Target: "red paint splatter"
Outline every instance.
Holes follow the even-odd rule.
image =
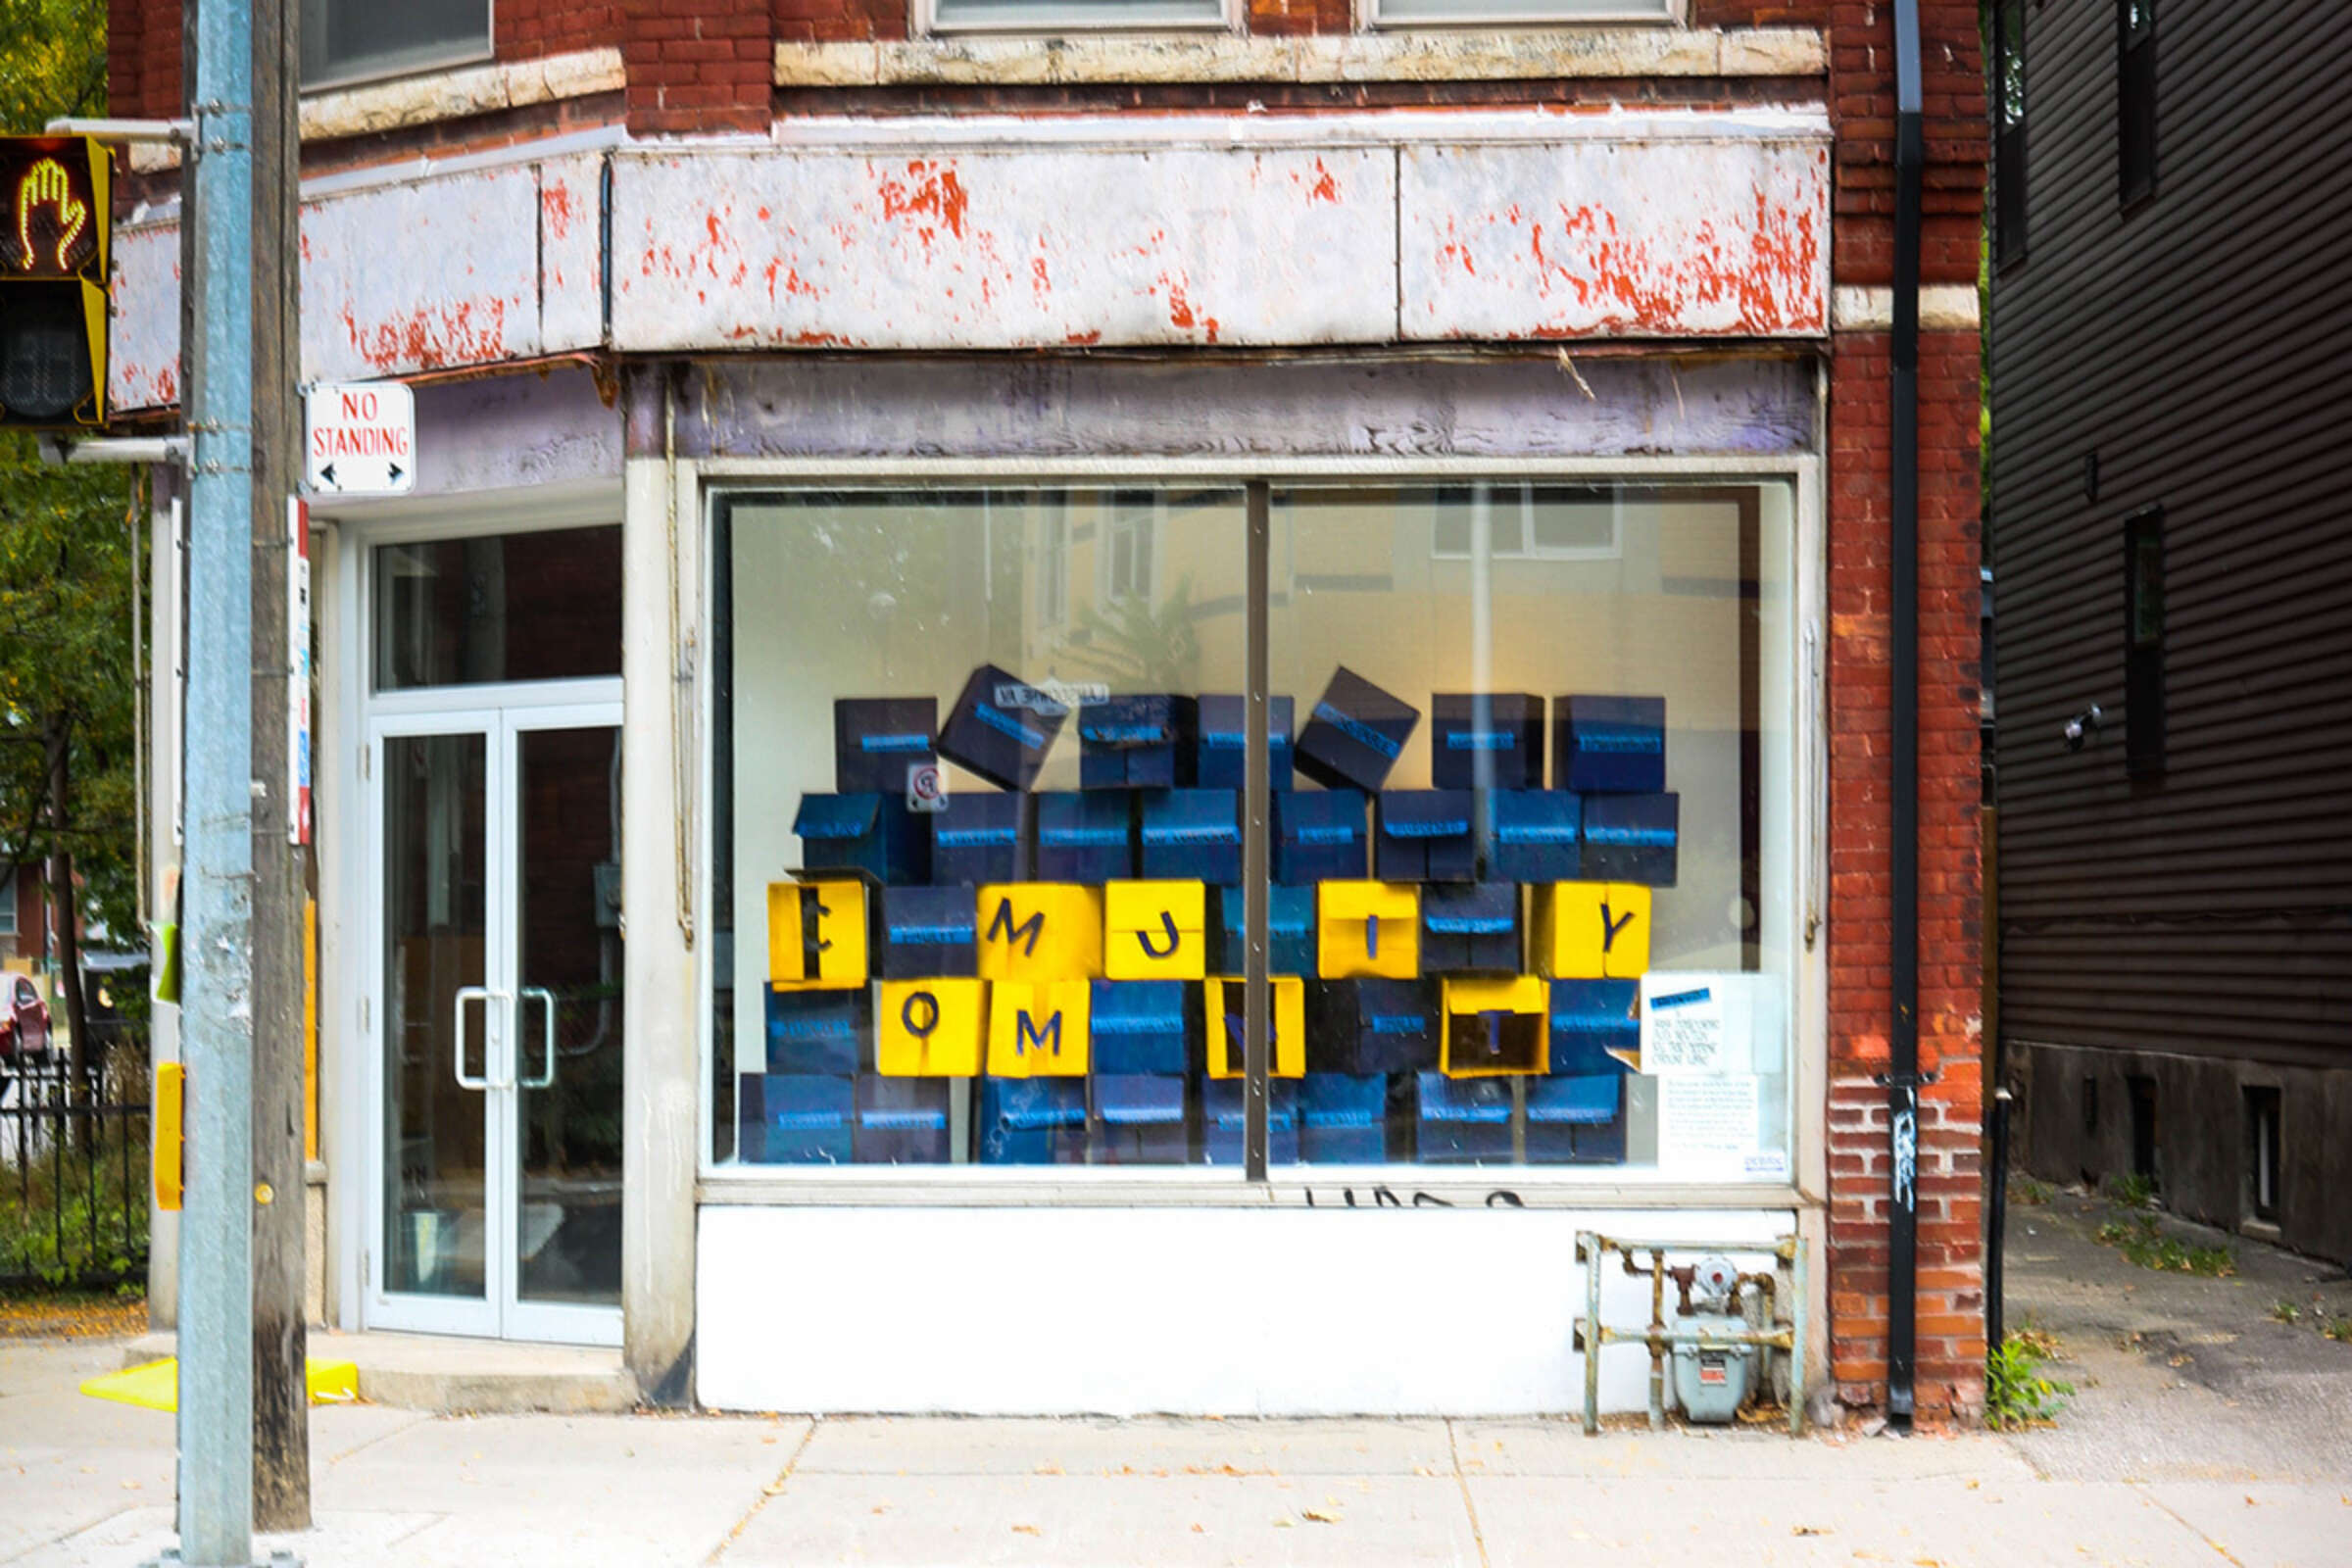
[[[806,347],[839,347],[848,346],[848,340],[836,334],[812,330],[805,330],[794,335],[790,341],[796,345]]]
[[[1560,222],[1548,248],[1543,222],[1532,224],[1529,246],[1539,297],[1573,301],[1572,317],[1555,317],[1535,335],[1565,336],[1602,329],[1680,336],[1698,331],[1763,336],[1822,328],[1819,221],[1809,206],[1775,203],[1769,190],[1757,188],[1752,225],[1696,223],[1688,239],[1656,242],[1622,231],[1617,216],[1603,207],[1562,205]],[[1720,319],[1729,305],[1731,320]]]
[[[1339,192],[1334,177],[1319,158],[1315,160],[1314,167],[1318,177],[1308,191],[1309,201],[1319,200],[1337,205],[1339,198]]]
[[[1041,301],[1051,292],[1052,286],[1046,258],[1041,256],[1031,258],[1030,266],[1033,281],[1033,290]]]
[[[944,225],[960,240],[964,235],[964,220],[968,203],[967,195],[953,168],[942,167],[939,163],[913,160],[906,166],[910,183],[884,176],[877,186],[885,219],[931,219]],[[918,223],[918,236],[928,245],[935,229]]]
[[[1092,346],[1100,343],[1103,335],[1101,329],[1092,329],[1084,331],[1074,332],[1065,335],[1064,343],[1071,346]]]
[[[1446,223],[1446,239],[1438,252],[1440,272],[1442,277],[1448,266],[1459,266],[1465,273],[1475,276],[1477,272],[1474,258],[1456,234],[1454,221],[1449,217]]]
[[[762,270],[767,295],[771,304],[776,300],[779,283],[787,296],[798,295],[812,298],[818,294],[816,286],[802,277],[780,258],[770,260]]]
[[[486,299],[394,314],[389,318],[362,327],[347,305],[340,314],[351,347],[370,367],[388,372],[409,368],[425,369],[491,363],[507,357],[504,329],[508,301],[501,299]]]
[[[569,188],[561,182],[544,187],[542,193],[543,220],[550,237],[561,240],[566,236],[575,214],[574,205]]]

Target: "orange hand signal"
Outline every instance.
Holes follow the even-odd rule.
[[[55,159],[45,158],[32,165],[20,180],[17,205],[19,234],[24,268],[35,266],[37,255],[31,234],[31,215],[34,208],[45,203],[56,208],[60,235],[56,249],[56,265],[60,270],[68,270],[67,253],[90,221],[87,205],[74,197],[67,169]]]

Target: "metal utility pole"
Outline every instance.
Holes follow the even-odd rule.
[[[290,514],[300,475],[298,284],[298,0],[245,0],[251,8],[253,393],[250,508],[252,579],[251,745],[254,981],[253,994],[253,1267],[251,1285],[254,1380],[254,1511],[258,1529],[294,1532],[310,1527],[305,1265],[304,853],[292,830],[301,806],[291,780],[288,711],[296,638],[308,640],[309,626],[294,624],[289,582],[295,567]]]
[[[193,318],[182,338],[191,463],[182,1037],[190,1109],[180,1241],[178,1527],[181,1560],[192,1568],[244,1568],[252,1562],[253,1487],[252,1180],[252,1048],[254,1039],[252,681],[253,387],[253,48],[249,0],[195,0],[192,35],[192,133],[182,220]]]

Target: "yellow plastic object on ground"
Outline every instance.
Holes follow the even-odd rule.
[[[176,1410],[177,1369],[176,1358],[164,1358],[87,1380],[80,1385],[80,1392],[91,1396],[167,1412]],[[355,1402],[358,1397],[357,1368],[354,1362],[310,1360],[306,1367],[310,1404]]]

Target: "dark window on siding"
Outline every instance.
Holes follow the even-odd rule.
[[[2162,509],[2151,509],[2127,519],[2125,547],[2126,596],[2126,671],[2127,767],[2135,774],[2161,771],[2165,764],[2166,729],[2166,606]]]
[[[2027,250],[2026,103],[2025,0],[2002,0],[1994,9],[1994,36],[1992,55],[1992,101],[1994,109],[1993,245],[1996,264],[2004,267],[2023,260]]]
[[[492,21],[490,0],[399,0],[396,4],[364,3],[360,0],[301,0],[302,87],[308,90],[490,58]]]
[[[2129,209],[2154,195],[2157,177],[2157,57],[2155,0],[2118,0],[2118,120],[2119,194],[2122,207]]]

